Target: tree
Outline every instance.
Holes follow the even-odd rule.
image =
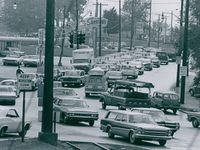
[[[44,28],[45,24],[46,8],[46,0],[4,0],[4,5],[2,8],[2,19],[5,24],[9,29],[10,31],[15,32],[22,33],[27,32],[25,33],[32,32],[37,32],[39,28]],[[69,10],[71,19],[75,21],[75,0],[70,0],[72,1],[66,0],[56,0],[55,13],[55,20],[59,20],[57,21],[58,23],[61,18],[63,16],[59,14],[61,13],[64,6],[64,5],[69,6]],[[79,16],[83,11],[83,7],[86,3],[86,0],[78,0],[78,8],[80,13]],[[13,9],[13,6],[14,2],[17,2],[17,9]]]
[[[114,6],[113,8],[109,10],[105,10],[104,13],[103,17],[107,19],[108,19],[107,28],[107,33],[110,34],[115,34],[119,32],[119,20],[118,22],[119,18],[119,17],[115,8]]]
[[[200,45],[199,41],[200,37],[200,1],[198,0],[192,0],[190,1],[191,11],[191,18],[189,32],[189,47],[191,51],[192,52],[190,52],[193,58],[194,62],[191,62],[195,65],[193,67],[198,70],[200,69]],[[200,72],[198,72],[194,80],[194,84],[197,84],[200,80]]]

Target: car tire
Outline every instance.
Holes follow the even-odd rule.
[[[0,137],[3,137],[4,136],[6,132],[6,128],[5,127],[1,129],[0,132]]]
[[[177,111],[177,109],[173,109],[173,114],[176,115]]]
[[[92,126],[90,127],[94,126],[94,119],[93,121],[89,121],[89,126]]]
[[[199,123],[197,119],[193,119],[192,122],[192,124],[194,128],[198,128],[199,127]]]
[[[193,90],[189,90],[190,95],[193,96],[194,96],[194,91]]]
[[[106,106],[104,99],[102,102],[102,109],[104,109],[105,111],[107,104]]]
[[[137,139],[136,140],[135,134],[132,130],[129,134],[129,140],[131,144],[132,144],[136,143]]]
[[[159,140],[159,145],[161,146],[165,146],[165,145],[167,141],[165,140]]]
[[[90,96],[90,93],[85,93],[85,96],[86,98]]]
[[[111,127],[108,127],[107,132],[108,130],[108,137],[110,138],[114,138],[114,134],[112,132]]]

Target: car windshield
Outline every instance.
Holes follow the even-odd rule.
[[[28,56],[24,56],[24,58],[33,59],[38,59],[38,56],[37,55],[33,56],[35,55],[26,55]]]
[[[115,71],[110,71],[112,72],[107,72],[107,76],[121,76],[121,72]]]
[[[64,95],[71,96],[75,96],[76,94],[73,89],[54,89],[53,92],[54,95]]]
[[[132,123],[139,123],[152,124],[156,124],[152,117],[149,117],[151,116],[140,114],[142,115],[138,114],[136,115],[130,115],[129,118],[129,122]]]
[[[67,76],[79,76],[80,74],[80,72],[78,71],[66,71],[65,74]]]
[[[11,87],[0,87],[0,92],[13,92],[13,88]]]
[[[67,107],[76,107],[87,108],[88,106],[85,101],[77,100],[70,100],[66,99],[68,100],[62,100],[61,104],[60,105]]]
[[[163,98],[164,96],[164,100],[165,99],[177,100],[178,98],[178,96],[174,94],[164,94]]]

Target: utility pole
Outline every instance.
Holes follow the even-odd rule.
[[[148,47],[152,46],[151,45],[151,20],[152,6],[152,0],[150,0],[150,9],[149,22],[149,34],[148,43]]]
[[[43,102],[42,119],[42,123],[41,132],[39,132],[38,140],[54,145],[57,145],[57,137],[58,139],[57,133],[54,133],[52,132],[53,128],[53,75],[54,55],[54,32],[55,4],[55,0],[46,0],[46,27],[45,40],[45,66],[44,83],[44,87],[43,92],[44,90]]]
[[[134,30],[134,0],[132,0],[132,4],[131,2],[132,7],[130,8],[132,8],[131,13],[131,33],[130,46],[130,50],[132,50],[133,44],[133,36],[134,32],[133,34]]]
[[[186,0],[185,16],[185,20],[184,35],[183,50],[183,58],[182,65],[183,69],[185,69],[186,70],[186,74],[182,75],[181,78],[181,88],[180,103],[183,104],[184,104],[185,98],[185,81],[187,73],[187,60],[188,46],[188,28],[189,12],[189,0]]]
[[[179,41],[179,47],[178,52],[177,59],[180,59],[181,61],[181,54],[183,46],[183,42],[182,38],[183,32],[183,6],[184,0],[181,0],[181,4],[180,19],[180,26]],[[176,83],[176,87],[179,87],[180,71],[180,63],[182,62],[178,62],[178,60],[177,61],[177,68]]]
[[[167,26],[167,15],[165,18],[165,29],[164,33],[165,31],[164,40],[164,45],[166,42],[166,38]]]
[[[61,61],[63,54],[64,48],[65,34],[65,24],[66,10],[66,6],[64,6],[63,13],[63,18],[62,31],[62,38],[61,51],[59,61],[58,66],[62,66],[62,62]]]
[[[102,14],[101,10],[102,12],[102,3],[98,4],[100,5],[100,12],[99,17],[100,15],[99,20],[99,56],[101,56],[101,35],[102,23],[101,12]]]
[[[77,49],[79,49],[79,45],[78,34],[78,25],[79,27],[78,20],[79,22],[78,15],[79,15],[78,12],[79,14],[78,7],[78,0],[76,0],[76,39],[77,45]]]
[[[160,35],[160,13],[158,16],[158,25],[157,38],[157,48],[159,49]]]
[[[170,41],[172,45],[173,39],[173,11],[171,11],[171,36]]]
[[[121,52],[121,0],[119,0],[119,35],[118,48],[118,52]]]
[[[97,31],[97,27],[96,27],[94,28],[93,29],[93,46],[95,57],[99,56],[98,55],[97,48],[97,35],[98,37]],[[96,5],[95,10],[95,16],[97,19],[98,15],[98,4],[99,6],[98,0],[96,0],[96,4],[92,4],[95,5]]]

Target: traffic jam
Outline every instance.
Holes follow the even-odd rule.
[[[132,145],[142,141],[156,141],[161,146],[165,146],[168,140],[174,140],[174,136],[181,128],[181,124],[176,121],[167,119],[166,114],[170,113],[176,116],[180,106],[179,95],[173,91],[161,91],[163,90],[151,91],[155,86],[153,83],[140,80],[137,78],[153,70],[159,69],[169,64],[174,63],[175,60],[169,57],[167,53],[154,48],[140,48],[135,48],[134,51],[127,51],[106,55],[101,57],[95,58],[93,49],[89,48],[74,50],[69,64],[65,66],[54,66],[53,110],[56,114],[56,122],[66,126],[76,124],[80,122],[85,122],[91,127],[98,123],[99,129],[112,139],[116,136],[120,136],[126,138]],[[0,137],[4,137],[8,133],[16,133],[20,136],[25,136],[32,127],[31,121],[25,121],[23,133],[21,126],[21,117],[16,110],[11,106],[15,106],[18,98],[22,96],[20,93],[26,90],[19,86],[20,82],[16,71],[16,78],[3,80],[0,83],[0,131]],[[28,92],[37,92],[38,102],[42,97],[42,92],[44,74],[40,73],[28,73],[20,72],[20,66],[25,68],[30,67],[37,67],[39,63],[43,63],[37,55],[27,55],[20,53],[20,50],[15,52],[2,58],[2,66],[14,65],[18,67],[19,74],[28,74],[29,79]],[[188,121],[192,122],[193,128],[198,128],[200,121],[198,112],[188,114]],[[97,110],[88,104],[88,99],[97,99],[101,107]],[[84,88],[84,96],[82,97],[76,90]],[[105,117],[99,116],[99,110],[105,111]],[[38,121],[41,122],[41,109],[39,113]],[[191,95],[195,95],[190,88]]]

